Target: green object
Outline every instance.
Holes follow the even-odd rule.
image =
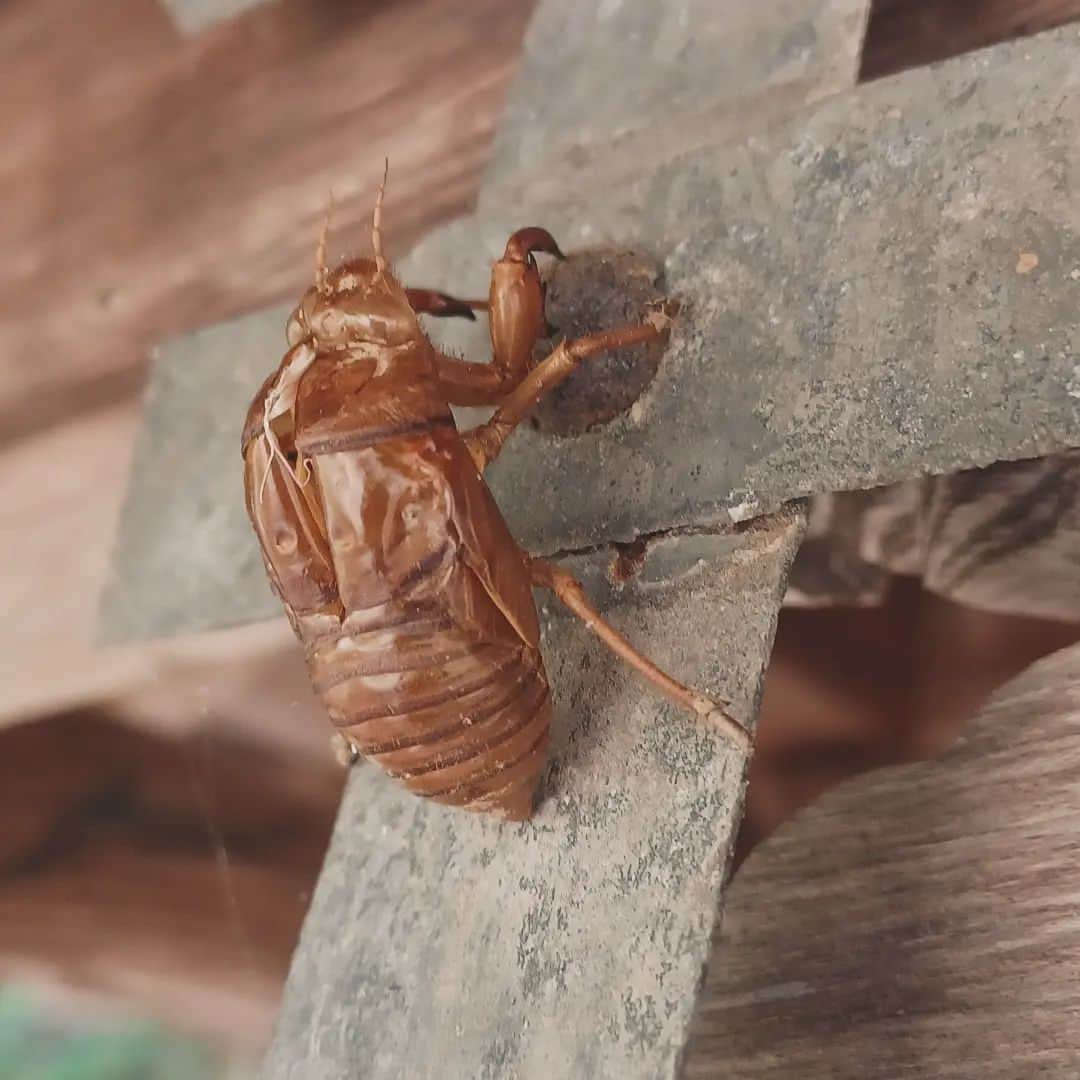
[[[81,1022],[78,1018],[57,1014],[16,986],[0,987],[0,1076],[7,1080],[217,1080],[224,1072],[222,1060],[209,1048],[146,1021],[111,1018]]]

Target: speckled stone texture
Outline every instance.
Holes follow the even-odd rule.
[[[661,4],[616,0],[582,3],[577,0],[545,0],[532,19],[525,42],[526,56],[496,141],[485,184],[488,191],[517,176],[535,174],[548,159],[562,151],[579,156],[584,146],[602,146],[612,139],[718,109],[734,111],[766,101],[802,102],[855,84],[868,7],[866,0],[766,0],[717,4],[716,0],[669,0]]]
[[[757,138],[652,161],[640,158],[633,173],[582,171],[574,185],[559,186],[547,175],[530,190],[529,217],[550,228],[568,249],[614,243],[663,254],[667,289],[684,304],[659,375],[631,412],[601,431],[570,441],[523,435],[492,471],[492,484],[526,545],[573,548],[677,525],[747,519],[804,494],[859,488],[1032,456],[1080,445],[1080,176],[1080,31],[1072,27],[868,85],[818,104]],[[523,219],[521,207],[489,201],[479,221],[455,224],[423,241],[412,257],[436,287],[476,290],[509,227]],[[560,480],[569,475],[593,496],[580,504],[559,499]],[[474,350],[481,330],[455,337]]]
[[[555,202],[503,207],[491,202],[479,218],[456,223],[428,238],[401,266],[409,281],[470,293],[486,288],[487,271],[510,230],[528,219],[550,226],[567,248],[613,244],[650,250],[663,260],[667,287],[684,305],[659,374],[629,413],[600,430],[571,440],[521,430],[489,475],[514,533],[535,552],[572,550],[674,527],[746,520],[806,494],[863,487],[1049,453],[1080,444],[1080,202],[1072,194],[1080,185],[1080,33],[1069,27],[830,97],[761,137],[640,165],[633,175],[595,185],[585,172]],[[236,429],[252,391],[282,351],[284,308],[239,320],[165,347],[151,382],[150,404],[105,607],[104,626],[112,638],[130,638],[231,624],[273,614],[240,498]],[[438,328],[447,340],[482,358],[488,350],[482,327]],[[567,476],[589,499],[565,499]]]
[[[133,470],[102,605],[101,634],[107,643],[206,630],[281,616],[282,608],[269,589],[260,553],[245,510],[240,439],[241,426],[252,397],[285,350],[284,325],[292,304],[213,326],[164,345],[155,360],[144,403],[143,422],[135,445]]]
[[[710,943],[743,792],[744,758],[723,737],[654,698],[553,600],[542,609],[544,644],[556,705],[552,758],[539,811],[529,824],[507,825],[415,800],[373,767],[356,766],[286,987],[282,1012],[263,1076],[275,1078],[435,1078],[524,1077],[653,1078],[675,1076]],[[568,560],[623,631],[674,673],[694,673],[698,684],[731,701],[735,717],[751,722],[788,569],[802,532],[802,512],[795,507],[734,534],[669,537],[654,542],[637,577],[619,591],[607,584],[608,553]]]

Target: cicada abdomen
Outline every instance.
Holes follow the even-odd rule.
[[[547,757],[551,709],[528,570],[444,405],[414,409],[405,424],[376,405],[388,390],[375,361],[330,354],[314,357],[297,380],[287,410],[266,402],[280,381],[267,383],[249,413],[244,450],[247,503],[271,579],[304,646],[313,684],[332,720],[353,747],[422,798],[517,819],[528,817]],[[420,356],[398,356],[397,376],[423,363]]]

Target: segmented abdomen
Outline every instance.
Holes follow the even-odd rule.
[[[306,650],[312,681],[336,726],[360,753],[376,762],[414,793],[444,803],[516,819],[527,818],[546,761],[551,708],[539,647],[540,637],[527,565],[450,419],[391,436],[352,432],[334,438],[332,445],[296,443],[306,460],[302,479],[251,420],[245,454],[247,504],[271,579]],[[320,359],[309,370],[318,375]]]
[[[547,758],[551,705],[540,653],[509,634],[503,641],[483,640],[476,631],[458,626],[447,608],[434,597],[419,604],[393,600],[364,611],[352,611],[331,634],[320,637],[302,626],[314,688],[324,701],[331,719],[361,754],[374,761],[414,793],[439,802],[516,819],[529,817],[536,788]]]

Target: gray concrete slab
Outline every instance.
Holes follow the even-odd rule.
[[[600,146],[631,131],[651,130],[718,108],[739,111],[749,103],[801,104],[855,84],[869,0],[761,0],[757,3],[717,3],[713,0],[670,0],[662,4],[625,3],[619,0],[583,4],[576,0],[549,0],[540,6],[529,27],[524,60],[511,93],[505,119],[498,132],[486,180],[488,190],[517,176],[534,174],[552,154]]]
[[[492,471],[492,485],[517,536],[536,552],[571,550],[675,527],[726,524],[761,514],[808,493],[865,487],[1080,446],[1080,199],[1080,65],[1075,64],[1078,30],[1067,28],[833,96],[761,137],[651,162],[626,175],[615,152],[568,187],[552,174],[533,185],[532,202],[487,206],[482,217],[453,224],[424,241],[401,267],[412,282],[476,292],[510,229],[532,219],[552,227],[569,248],[605,243],[645,248],[663,261],[669,290],[685,303],[659,375],[631,412],[597,432],[569,440],[522,430]],[[110,638],[136,638],[230,624],[273,614],[240,498],[236,433],[250,393],[281,354],[283,308],[169,344],[157,362],[103,619]],[[487,355],[482,327],[454,340],[474,357]],[[564,498],[570,476],[589,499]]]
[[[239,433],[251,398],[283,353],[284,324],[291,305],[215,325],[164,345],[155,356],[144,402],[142,425],[135,444],[133,469],[102,603],[100,634],[109,643],[201,631],[281,616],[281,605],[269,591],[264,567],[245,511]]]
[[[529,823],[508,826],[423,802],[400,790],[374,767],[355,767],[288,981],[275,1038],[262,1074],[273,1079],[575,1077],[657,1080],[675,1075],[711,940],[743,792],[744,758],[724,738],[655,699],[577,623],[551,604],[543,607],[544,643],[556,704],[552,760],[537,816]],[[733,715],[752,724],[785,579],[802,531],[803,511],[794,507],[734,534],[666,537],[653,544],[639,575],[619,591],[606,584],[607,552],[569,560],[617,625],[672,671],[733,701]]]
[[[571,248],[601,243],[643,248],[663,258],[668,289],[685,304],[658,377],[632,412],[601,431],[568,441],[524,433],[492,471],[492,481],[516,532],[528,546],[572,548],[676,525],[742,520],[809,493],[865,487],[1047,453],[1080,444],[1080,132],[1080,33],[1072,27],[832,96],[762,137],[651,161],[640,155],[629,173],[614,151],[571,183],[553,171],[517,189],[524,202],[485,205],[482,221],[456,223],[424,240],[411,258],[434,286],[476,289],[508,229],[528,218],[550,227]],[[559,499],[560,485],[568,475],[592,496],[578,504]],[[459,333],[457,344],[472,353],[483,347],[481,332]]]

